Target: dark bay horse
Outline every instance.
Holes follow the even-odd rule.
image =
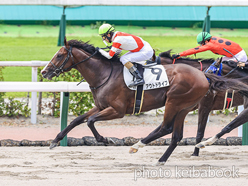
[[[64,39],[65,46],[59,50],[41,72],[44,78],[50,79],[55,76],[59,76],[63,72],[68,71],[72,68],[76,68],[90,85],[94,100],[95,106],[86,113],[78,117],[69,124],[64,130],[60,132],[52,142],[50,148],[51,149],[57,146],[58,142],[64,138],[66,134],[76,126],[87,121],[87,124],[98,142],[102,142],[106,144],[111,143],[111,140],[100,135],[93,124],[97,121],[109,120],[123,117],[127,114],[132,114],[133,111],[135,91],[128,89],[124,82],[123,75],[123,66],[119,61],[117,56],[109,60],[104,57],[100,54],[96,52],[95,47],[86,43],[74,40],[68,42]],[[165,106],[164,120],[161,125],[145,138],[138,143],[144,145],[167,134],[172,133],[172,140],[170,145],[163,156],[158,161],[164,163],[169,157],[183,136],[183,127],[185,117],[207,93],[208,91],[217,90],[215,91],[225,90],[229,88],[236,90],[246,90],[248,86],[236,80],[220,78],[212,74],[205,74],[197,69],[185,64],[179,64],[175,65],[164,65],[170,85],[163,88],[145,91],[143,106],[141,112],[144,112]],[[131,148],[130,153],[138,149]],[[210,84],[206,78],[210,78]]]
[[[222,110],[224,104],[226,91],[218,91],[220,92],[214,91],[216,92],[210,92],[202,98],[202,99],[194,109],[198,109],[198,128],[196,138],[196,144],[200,143],[204,136],[204,134],[207,123],[208,118],[210,111],[215,110]],[[202,59],[180,58],[176,60],[175,59],[174,64],[176,64],[181,63],[189,65],[194,67],[202,71],[205,71],[214,61],[214,59]],[[230,66],[225,63],[222,63],[222,74],[220,75],[227,75],[228,78],[240,78],[245,77],[248,75],[248,71],[247,70],[243,70],[238,68],[234,70],[236,64],[230,64]],[[235,107],[244,104],[245,109],[246,108],[248,107],[248,103],[247,99],[243,94],[238,91],[234,92],[233,102],[232,106]],[[161,58],[161,63],[164,64],[172,64],[173,60],[170,53],[172,51],[171,50],[158,54]],[[193,154],[191,155],[195,156],[199,156],[199,148],[195,148]],[[237,124],[237,120],[235,123]],[[229,91],[232,92],[232,90]]]

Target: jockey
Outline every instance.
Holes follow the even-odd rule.
[[[209,50],[216,54],[221,55],[223,55],[222,60],[216,61],[214,63],[225,61],[232,60],[239,63],[237,65],[240,67],[245,66],[245,62],[247,61],[247,57],[246,53],[240,46],[240,45],[232,41],[218,37],[214,36],[212,36],[207,32],[200,32],[197,37],[197,41],[200,46],[181,52],[182,53],[172,55],[172,59],[178,58],[181,56],[185,56],[190,55]]]
[[[129,85],[129,87],[138,86],[138,85],[142,85],[145,83],[143,78],[138,70],[132,63],[133,62],[139,62],[147,60],[151,58],[153,54],[153,50],[149,43],[143,40],[142,38],[129,34],[123,32],[115,31],[114,27],[109,24],[104,24],[100,26],[99,30],[99,34],[102,38],[104,43],[107,44],[106,41],[109,43],[113,43],[113,44],[109,52],[107,52],[101,49],[97,48],[96,49],[104,56],[109,59],[113,57],[116,52],[123,50],[127,50],[130,51],[120,57],[120,60],[122,63],[136,79],[134,82]]]

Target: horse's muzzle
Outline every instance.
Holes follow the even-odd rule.
[[[52,77],[53,73],[49,73],[48,71],[44,70],[42,70],[41,73],[43,78],[47,78],[47,79],[51,80],[53,76]]]

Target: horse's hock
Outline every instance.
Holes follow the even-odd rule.
[[[24,140],[20,141],[8,139],[3,139],[5,140],[0,140],[0,146],[10,147],[23,146],[50,146],[52,140],[40,141],[36,141]],[[104,146],[104,144],[102,143],[97,142],[95,138],[90,136],[86,136],[82,138],[76,138],[68,137],[68,140],[67,145],[70,146]],[[226,139],[222,138],[218,139],[213,145],[229,146],[242,145],[242,137],[227,137]],[[121,139],[115,138],[110,138],[112,139],[114,143],[113,142],[112,146],[131,146],[138,142],[141,139],[139,138],[130,137],[126,137]],[[166,146],[170,145],[172,139],[168,138],[164,139],[165,138],[160,138],[148,144],[150,146]],[[196,140],[193,136],[189,138],[184,138],[180,141],[179,145],[181,146],[190,145],[195,145]],[[202,139],[205,140],[207,139]]]

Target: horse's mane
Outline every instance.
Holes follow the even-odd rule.
[[[212,58],[206,59],[198,58],[194,59],[190,58],[186,58],[180,57],[180,58],[176,60],[179,60],[194,61],[196,62],[200,61],[204,63],[211,63],[211,65],[214,61],[214,59]],[[169,58],[172,59],[171,53],[172,49],[169,50],[161,53],[158,55],[161,57]]]
[[[89,44],[89,41],[85,42],[84,42],[80,40],[71,40],[69,41],[68,42],[69,46],[84,50],[85,51],[90,54],[93,54],[95,51],[95,47],[93,45]],[[115,55],[110,59],[108,60],[115,62],[121,61],[120,60],[120,59],[119,55]],[[100,58],[104,60],[108,59],[99,53],[98,53],[94,56]]]

